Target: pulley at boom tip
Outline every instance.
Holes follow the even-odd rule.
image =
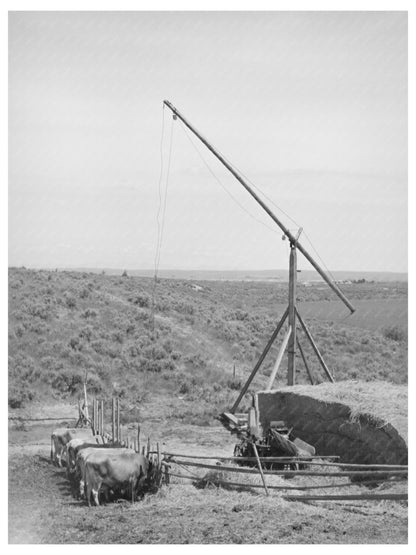
[[[203,137],[183,115],[174,107],[170,101],[164,100],[162,105],[166,105],[181,121],[211,152],[230,172],[256,201],[271,218],[280,228],[290,241],[304,256],[321,276],[328,285],[336,294],[347,307],[350,310],[351,314],[355,312],[355,308],[345,296],[339,288],[306,250],[289,230],[277,217],[262,199],[253,190],[243,177],[213,146],[207,139]]]

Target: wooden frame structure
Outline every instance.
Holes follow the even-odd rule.
[[[256,201],[283,232],[283,238],[288,238],[290,245],[289,274],[288,306],[254,368],[243,387],[237,399],[229,413],[234,414],[266,356],[287,319],[288,323],[288,330],[284,340],[285,348],[280,351],[267,387],[271,389],[287,344],[288,359],[287,376],[287,385],[294,385],[296,381],[296,353],[299,348],[309,379],[313,385],[314,381],[306,360],[304,352],[301,347],[297,335],[297,321],[299,320],[301,327],[312,347],[328,379],[333,383],[334,380],[309,330],[300,315],[296,305],[297,267],[297,251],[301,252],[312,266],[352,313],[356,310],[337,285],[328,275],[304,247],[300,244],[299,239],[302,229],[295,235],[286,227],[252,188],[238,170],[219,153],[167,99],[163,104],[172,111],[174,119],[179,119],[208,149],[230,172]]]

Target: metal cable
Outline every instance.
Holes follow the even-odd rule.
[[[163,176],[163,150],[164,128],[164,116],[165,112],[164,110],[165,106],[163,103],[162,110],[162,126],[161,130],[160,151],[160,172],[158,184],[158,192],[159,202],[156,219],[157,227],[157,237],[155,253],[154,264],[154,278],[152,290],[151,313],[152,330],[154,331],[155,323],[155,296],[156,292],[157,272],[157,267],[158,253],[160,237],[160,220],[159,220],[162,203],[161,187]]]
[[[161,252],[162,248],[164,230],[165,226],[165,221],[167,200],[169,181],[171,161],[172,150],[173,140],[173,130],[174,128],[173,123],[172,119],[171,128],[169,148],[169,153],[167,169],[165,185],[164,194],[163,208],[162,215],[162,223],[159,241],[158,256],[155,271],[156,280],[157,278],[157,274],[159,269]]]
[[[233,201],[246,213],[255,221],[259,223],[274,233],[279,233],[278,231],[257,218],[242,205],[232,194],[226,187],[212,169],[207,162],[196,145],[187,131],[183,123],[181,121],[181,126],[186,136],[204,164],[208,170],[217,182]]]

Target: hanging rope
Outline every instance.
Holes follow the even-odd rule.
[[[163,151],[165,121],[164,120],[164,106],[163,104],[162,113],[162,127],[160,147],[160,164],[161,166],[158,184],[158,190],[159,202],[157,214],[157,237],[154,262],[154,277],[152,291],[151,315],[152,329],[153,332],[155,328],[155,310],[156,288],[158,279],[158,275],[160,263],[160,259],[164,233],[169,179],[171,160],[173,137],[173,119],[171,125],[171,129],[169,143],[169,151],[166,176],[164,188],[162,196],[162,186],[164,170],[164,149]]]
[[[169,143],[169,149],[168,162],[166,176],[164,192],[163,208],[162,215],[162,222],[160,234],[158,253],[157,259],[155,267],[155,275],[156,279],[159,270],[160,260],[164,233],[166,212],[168,191],[171,162],[172,149],[174,124],[172,119],[171,125],[171,129]]]

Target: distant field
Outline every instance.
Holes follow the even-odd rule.
[[[306,318],[315,318],[320,320],[329,321],[342,324],[344,326],[351,326],[369,330],[381,330],[387,327],[394,326],[399,326],[402,328],[407,328],[408,322],[408,304],[406,300],[392,299],[376,299],[372,300],[355,300],[353,303],[357,311],[351,315],[341,301],[314,301],[299,303],[299,312]]]

